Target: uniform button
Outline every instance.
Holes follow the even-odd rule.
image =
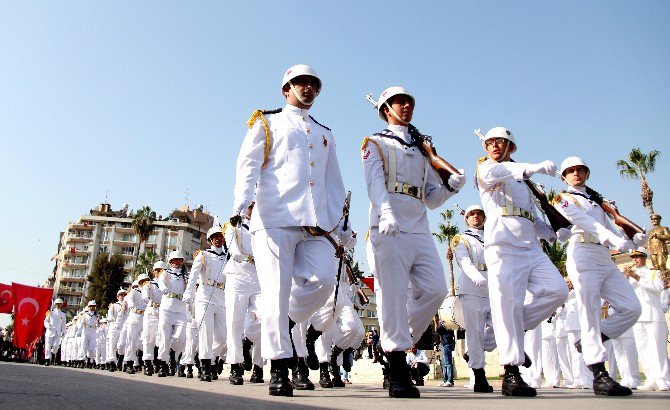
[[[310,144],[308,145],[309,149],[313,149],[313,144]]]
[[[307,132],[309,134],[311,131],[308,127],[306,130],[306,134]]]
[[[314,185],[314,181],[312,180],[309,182],[310,186],[313,186]]]
[[[314,167],[314,161],[311,161],[310,164],[311,167]]]

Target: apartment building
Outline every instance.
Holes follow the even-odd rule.
[[[67,226],[66,230],[62,233],[53,277],[47,280],[46,285],[55,289],[58,296],[67,302],[68,310],[77,310],[81,307],[88,288],[87,278],[94,262],[99,254],[121,254],[125,262],[126,282],[130,283],[139,240],[132,227],[133,218],[129,214],[126,206],[120,210],[114,211],[109,204],[103,203]],[[180,248],[186,255],[185,265],[190,269],[193,254],[196,250],[207,247],[206,232],[213,224],[214,217],[200,207],[195,209],[184,206],[171,212],[167,219],[154,222],[154,230],[146,242],[139,249],[139,255],[150,250],[164,258],[172,251]]]

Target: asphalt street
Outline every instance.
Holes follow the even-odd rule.
[[[258,385],[246,383],[242,386],[231,386],[225,377],[211,383],[201,382],[196,379],[147,377],[142,374],[128,375],[120,372],[110,373],[105,371],[19,364],[2,362],[0,366],[0,409],[52,409],[56,408],[79,409],[165,409],[194,407],[201,408],[289,408],[386,409],[417,407],[422,408],[444,408],[448,406],[477,409],[508,409],[517,410],[521,407],[537,406],[543,409],[586,409],[598,407],[609,410],[637,408],[641,410],[670,408],[670,392],[648,392],[636,391],[633,396],[622,398],[597,397],[589,390],[541,389],[537,398],[512,398],[500,396],[500,381],[494,384],[496,391],[491,394],[475,394],[463,388],[444,388],[431,381],[421,388],[422,398],[417,400],[389,398],[386,391],[376,384],[353,384],[341,389],[320,389],[308,392],[296,391],[293,398],[276,398],[268,395],[267,384]]]

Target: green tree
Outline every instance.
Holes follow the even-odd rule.
[[[110,303],[116,302],[116,294],[119,288],[123,285],[126,274],[124,268],[124,260],[122,256],[117,254],[112,255],[108,260],[107,254],[100,254],[94,262],[90,274],[87,279],[90,284],[87,296],[87,300],[95,300],[98,307],[99,314],[105,314]]]
[[[151,210],[150,206],[143,206],[134,214],[133,218],[132,227],[138,238],[138,245],[135,251],[135,261],[134,266],[137,266],[140,248],[142,244],[146,242],[153,231],[153,224],[156,220],[157,216],[155,211]]]
[[[147,273],[151,278],[151,274],[153,267],[154,263],[160,259],[159,256],[150,250],[150,251],[140,254],[135,265],[133,269],[132,276],[133,281],[142,273]]]
[[[650,216],[654,214],[653,205],[653,192],[648,185],[645,177],[648,174],[654,172],[657,158],[662,154],[656,150],[651,150],[648,154],[644,154],[639,148],[633,148],[628,155],[628,161],[624,160],[617,161],[617,167],[621,176],[625,178],[637,179],[641,181],[642,189],[641,197],[643,205],[648,211]]]
[[[453,211],[451,210],[446,210],[440,214],[444,222],[438,225],[438,232],[432,232],[433,236],[441,243],[447,243],[448,248],[447,255],[450,271],[450,280],[451,294],[455,296],[455,283],[453,269],[453,253],[451,247],[451,242],[454,236],[459,233],[459,229],[457,225],[452,225]]]
[[[567,277],[566,259],[567,261],[567,250],[568,242],[562,243],[558,241],[554,241],[553,243],[549,243],[542,239],[541,242],[544,251],[548,256],[551,261],[556,267],[563,277]]]

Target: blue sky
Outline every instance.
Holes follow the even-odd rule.
[[[146,204],[163,214],[183,204],[187,188],[191,207],[202,204],[215,215],[230,215],[235,161],[252,110],[284,106],[279,87],[284,69],[301,62],[316,67],[324,86],[311,114],[334,131],[345,183],[352,192],[352,222],[359,232],[366,231],[368,201],[358,152],[362,138],[385,127],[363,96],[371,92],[376,96],[389,85],[403,85],[417,97],[414,125],[434,138],[439,153],[469,174],[468,186],[446,206],[476,203],[479,198],[471,183],[474,164],[483,152],[471,130],[504,125],[515,133],[519,146],[516,161],[561,160],[570,155],[582,155],[593,169],[590,185],[616,201],[623,213],[646,227],[650,225],[639,198],[640,182],[620,179],[614,164],[636,146],[663,151],[655,173],[649,176],[657,210],[669,224],[667,184],[670,144],[664,134],[670,112],[670,48],[670,3],[663,1],[516,1],[332,2],[116,1],[20,2],[0,1],[0,173],[3,177],[0,282],[42,283],[51,271],[61,229],[107,198],[116,210],[127,202],[133,210]],[[536,179],[549,187],[561,188],[559,180],[542,177]],[[436,228],[440,213],[431,212],[431,225]],[[357,246],[357,256],[364,259],[363,243]]]

